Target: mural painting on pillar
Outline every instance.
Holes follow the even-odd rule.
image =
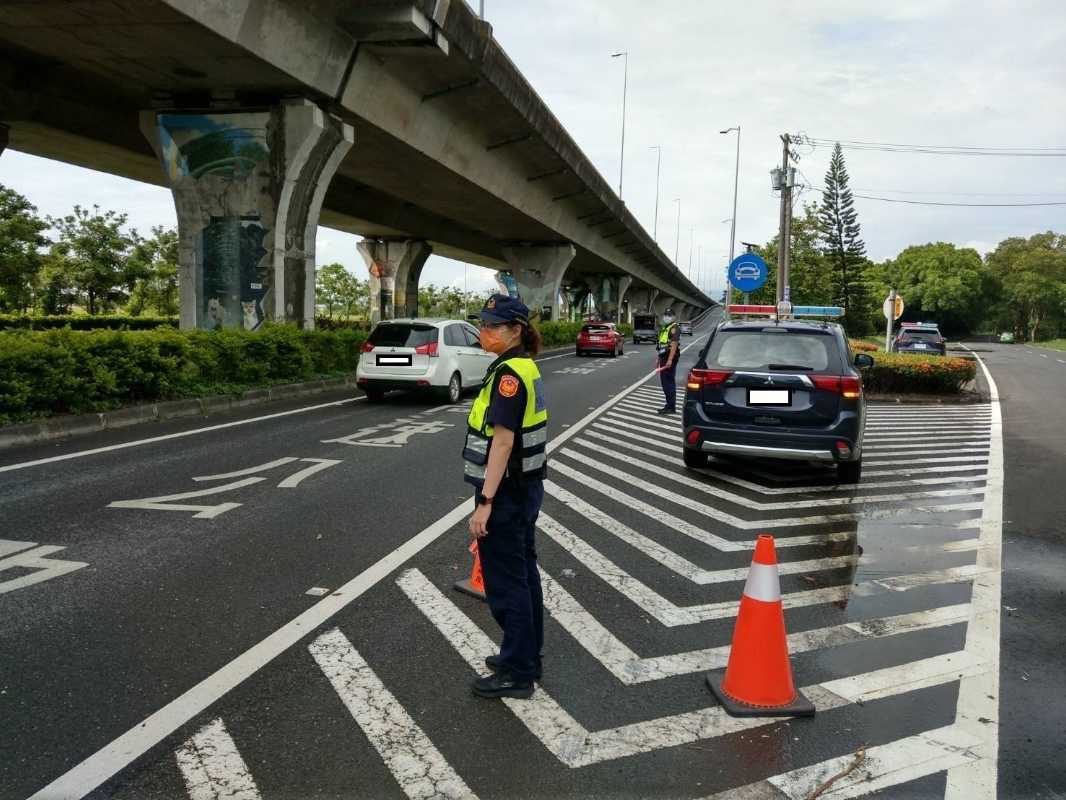
[[[382,320],[393,318],[394,314],[393,302],[394,286],[394,276],[389,274],[388,268],[375,260],[369,266],[369,273],[372,278],[378,279],[380,288],[379,292],[380,316]]]
[[[506,294],[512,297],[518,297],[519,293],[517,282],[511,273],[501,271],[497,271],[495,275],[498,288],[501,294]]]
[[[164,165],[179,205],[184,197],[197,197],[200,228],[194,238],[196,275],[188,276],[196,288],[197,327],[209,329],[228,328],[257,329],[266,317],[267,299],[273,288],[273,274],[263,242],[274,223],[274,208],[269,188],[271,173],[268,128],[272,121],[269,112],[216,115],[161,114],[158,119],[159,136]]]

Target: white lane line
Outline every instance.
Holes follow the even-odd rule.
[[[912,490],[904,493],[868,494],[855,493],[846,497],[811,499],[795,499],[779,502],[763,502],[716,488],[686,475],[643,461],[635,460],[623,453],[619,453],[587,439],[582,438],[573,442],[566,454],[574,453],[573,447],[578,446],[586,448],[600,455],[609,457],[630,464],[635,468],[647,471],[685,487],[755,511],[772,511],[796,508],[818,508],[869,504],[881,502],[898,502],[920,497],[936,498],[943,497],[954,497],[984,494],[980,487],[929,490]]]
[[[411,558],[423,550],[470,514],[470,501],[463,502],[371,566],[264,639],[39,790],[28,800],[55,800],[59,798],[82,798],[116,774],[304,637],[341,611]],[[548,451],[553,451],[646,381],[648,377],[641,377],[549,442]],[[706,337],[702,336],[684,348],[682,352],[700,343]]]
[[[762,718],[735,718],[727,716],[719,705],[599,731],[590,731],[580,724],[542,687],[528,700],[503,699],[505,704],[550,753],[568,767],[576,768],[780,723]],[[975,667],[965,653],[952,653],[802,688],[804,693],[820,712],[953,682],[973,672]],[[474,671],[481,669],[485,653],[492,651],[494,645],[485,633],[415,568],[401,574],[396,583]]]
[[[31,548],[36,546],[37,542],[29,542],[0,539],[0,558],[24,550]]]
[[[24,462],[0,466],[0,473],[22,469],[109,452],[192,436],[298,414],[329,408],[365,400],[363,396],[328,403],[313,405],[276,413],[204,427],[186,431],[111,445]]]
[[[637,414],[631,412],[619,411],[611,411],[603,416],[607,419],[617,419],[640,425],[646,429],[661,431],[672,436],[675,440],[679,440],[682,432],[682,426],[676,422],[661,422],[662,417],[645,418]]]
[[[299,460],[297,457],[283,457],[261,465],[231,472],[204,476],[193,477],[192,481],[212,481],[243,477],[272,469],[279,466]]]
[[[591,655],[623,684],[632,685],[725,667],[728,661],[731,644],[662,656],[642,658],[609,631],[556,581],[541,569],[545,607],[567,632]],[[792,633],[788,635],[788,652],[793,655],[852,643],[963,623],[969,618],[969,603],[893,616],[853,622]]]
[[[943,444],[942,450],[947,451],[954,451],[960,448],[974,448],[987,449],[989,445],[988,440],[971,440],[958,440],[944,443],[936,442],[931,443],[935,449]],[[882,445],[878,444],[868,446],[864,444],[864,451],[875,450],[879,452],[890,451],[922,450],[929,449],[930,445],[924,443],[908,444],[891,443]]]
[[[638,580],[565,527],[542,513],[537,527],[586,566],[590,572],[665,627],[678,627],[734,616],[739,606],[739,599],[680,607]],[[783,607],[787,609],[844,601],[856,596],[868,596],[892,592],[904,592],[914,588],[967,581],[984,574],[971,565],[920,573],[915,573],[862,582],[858,585],[846,584],[782,594]]]
[[[949,768],[945,800],[993,800],[997,793],[998,766],[999,698],[1003,504],[1004,467],[1001,408],[997,385],[982,358],[974,353],[989,387],[992,412],[992,430],[988,472],[989,478],[980,526],[980,544],[977,554],[977,566],[986,571],[985,577],[973,583],[971,618],[968,625],[964,652],[984,664],[984,671],[961,681],[958,696],[955,725],[982,741],[982,759],[973,766]]]
[[[1046,354],[1039,354],[1044,358],[1048,358],[1050,357]]]
[[[937,457],[929,458],[916,458],[910,457],[905,461],[900,461],[888,458],[881,459],[864,457],[864,462],[869,464],[880,463],[886,466],[896,464],[957,464],[961,466],[941,468],[946,471],[959,470],[984,469],[987,465],[987,455],[983,456],[970,455],[970,456]],[[876,472],[864,469],[864,475],[900,474],[900,470]],[[975,450],[974,452],[988,453],[983,450]]]
[[[310,458],[305,458],[300,461],[309,462],[313,462],[311,466],[297,472],[283,480],[278,484],[278,488],[295,488],[304,480],[312,475],[343,462],[341,460]]]
[[[709,467],[698,470],[699,474],[703,475],[710,479],[730,483],[766,495],[782,495],[833,492],[848,492],[853,494],[857,487],[853,484],[813,485],[788,488],[769,488],[753,482],[722,473]],[[600,432],[601,425],[595,425],[585,431],[583,438],[574,443],[580,444],[589,439],[600,441],[676,466],[683,466],[683,460],[676,456],[677,446],[669,448],[674,455],[669,455]],[[906,480],[871,482],[863,481],[858,488],[867,489],[904,487],[979,482],[984,480],[984,475],[965,475],[954,477],[928,478],[918,478]],[[641,438],[633,435],[634,440]]]
[[[956,725],[950,725],[867,749],[861,767],[838,779],[820,796],[832,800],[861,797],[952,768],[968,767],[983,757],[977,752],[981,741]],[[775,798],[779,800],[808,800],[817,789],[834,776],[844,773],[854,760],[854,754],[846,754],[708,797],[703,800],[735,800],[739,798]]]
[[[989,433],[988,429],[960,431],[945,431],[935,432],[931,430],[922,432],[879,432],[871,433],[867,431],[863,437],[864,447],[872,443],[899,444],[919,441],[936,445],[944,445],[960,443],[964,440],[974,437],[980,437]]]
[[[609,516],[551,481],[545,483],[546,491],[561,503],[600,527],[607,532],[643,553],[653,561],[699,585],[705,585],[745,579],[749,570],[747,566],[735,569],[705,570],[665,547]],[[840,557],[778,563],[779,574],[787,575],[850,566],[859,561],[854,555]],[[804,537],[791,537],[780,540],[794,546],[854,541],[855,533],[842,532]],[[571,543],[580,548],[584,543],[566,528],[545,515],[548,534],[565,549],[570,550]],[[747,549],[753,549],[755,543],[751,541]]]
[[[191,800],[260,800],[261,796],[245,762],[221,719],[215,719],[186,741],[174,754],[180,771],[184,779]]]
[[[867,453],[864,447],[864,462],[868,462],[880,460],[886,463],[909,463],[914,456],[933,455],[940,456],[966,453],[981,454],[987,457],[988,449],[988,444],[978,447],[973,447],[902,451],[895,449],[878,448],[872,453]],[[909,459],[905,462],[897,459]]]
[[[388,767],[404,792],[412,800],[464,799],[477,800],[474,794],[403,707],[385,686],[346,637],[336,628],[315,639],[309,646],[310,652],[355,720]]]
[[[981,510],[981,503],[968,503],[902,507],[891,509],[865,510],[861,512],[793,517],[746,520],[660,487],[655,487],[654,493],[661,498],[684,508],[741,530],[763,530],[788,527],[822,524],[830,522],[888,518],[903,514],[934,513],[949,511]],[[557,458],[553,462],[554,470],[571,478],[579,483],[684,533],[683,526],[696,531],[695,537],[719,549],[727,549],[710,541],[719,538],[707,533],[660,509],[575,470]],[[586,466],[622,481],[627,485],[641,485],[638,478],[589,458],[568,448],[558,455],[580,462]]]

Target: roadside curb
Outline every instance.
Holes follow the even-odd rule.
[[[0,450],[20,445],[25,445],[136,425],[149,422],[210,415],[278,400],[299,398],[349,386],[356,387],[354,373],[349,376],[251,389],[239,394],[191,398],[125,407],[111,411],[53,417],[36,422],[0,428]]]

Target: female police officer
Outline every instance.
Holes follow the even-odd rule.
[[[495,294],[486,301],[481,313],[480,343],[484,349],[499,355],[490,367],[468,417],[468,431],[463,453],[465,480],[475,485],[475,510],[469,521],[470,534],[478,539],[487,602],[494,617],[504,632],[500,653],[485,659],[493,674],[475,680],[472,690],[477,696],[527,698],[534,692],[533,682],[540,679],[543,638],[543,600],[534,542],[535,525],[544,495],[543,480],[546,474],[547,414],[541,376],[532,358],[540,349],[539,333],[529,323],[527,307],[515,298]]]

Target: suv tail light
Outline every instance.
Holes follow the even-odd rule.
[[[733,374],[733,370],[724,370],[692,369],[687,379],[687,388],[693,390],[698,390],[704,386],[710,386],[722,384]]]
[[[374,344],[368,341],[365,341],[361,349],[361,353],[368,353],[374,351]]]
[[[425,355],[432,357],[438,357],[438,342],[434,341],[415,348],[416,354]]]
[[[861,396],[862,392],[861,380],[857,377],[849,376],[815,375],[808,375],[816,389],[830,391],[840,395],[846,399],[856,399]]]

